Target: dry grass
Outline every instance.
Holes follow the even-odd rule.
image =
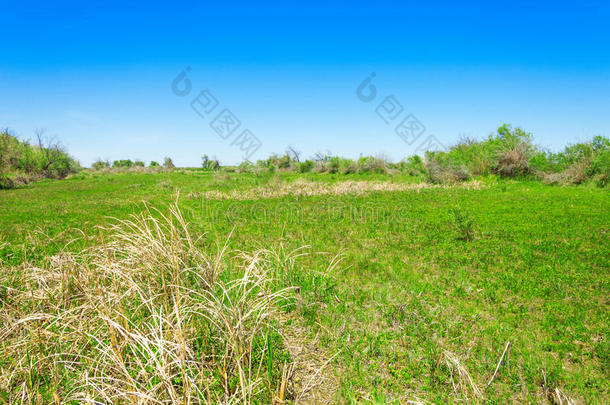
[[[364,194],[369,192],[412,191],[418,192],[423,189],[458,187],[469,189],[479,189],[483,187],[482,183],[478,181],[473,181],[456,185],[449,185],[422,183],[413,184],[367,181],[348,181],[333,183],[313,182],[300,179],[293,182],[278,182],[247,190],[235,190],[228,192],[217,191],[215,190],[199,193],[189,193],[188,198],[224,199],[245,200],[278,198],[290,196],[312,196],[323,195]]]
[[[511,177],[522,176],[529,173],[529,161],[530,155],[529,144],[522,142],[520,142],[512,148],[499,153],[498,158],[498,162],[495,171],[502,176]]]
[[[176,206],[172,206],[167,214],[148,209],[128,220],[119,220],[103,232],[107,239],[99,245],[77,254],[64,253],[51,257],[43,267],[25,266],[1,270],[0,285],[5,291],[0,297],[0,350],[2,365],[0,372],[0,393],[6,392],[10,403],[67,402],[152,404],[241,403],[284,401],[289,367],[270,352],[282,351],[282,340],[276,329],[278,307],[293,293],[291,288],[278,289],[274,278],[283,272],[283,263],[292,262],[297,251],[280,256],[275,251],[264,250],[231,258],[223,246],[211,255],[202,251],[189,232],[187,223]],[[233,277],[226,274],[229,266]]]

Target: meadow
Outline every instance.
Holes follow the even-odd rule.
[[[81,172],[63,180],[48,179],[0,192],[0,401],[34,403],[94,401],[122,403],[354,403],[461,402],[606,403],[610,401],[610,240],[609,189],[586,185],[557,186],[526,179],[515,180],[488,174],[466,183],[434,184],[404,173],[362,173],[232,172],[183,169],[157,172]],[[105,322],[84,321],[91,313]]]

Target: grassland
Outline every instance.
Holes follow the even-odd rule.
[[[313,377],[324,382],[315,389],[317,397],[339,402],[405,403],[409,400],[436,403],[468,401],[477,402],[570,402],[606,403],[610,401],[610,242],[610,195],[608,189],[585,186],[557,187],[536,182],[503,180],[493,176],[482,178],[476,186],[412,187],[422,180],[405,175],[362,174],[224,173],[191,170],[156,173],[81,173],[63,181],[46,180],[17,189],[0,191],[0,263],[3,269],[0,314],[9,322],[11,288],[22,288],[12,276],[25,265],[45,267],[50,257],[66,251],[77,252],[99,243],[104,231],[97,227],[144,211],[143,201],[164,211],[175,200],[198,244],[204,251],[215,251],[226,244],[228,252],[249,252],[265,249],[283,253],[306,246],[289,277],[276,287],[300,287],[275,322],[277,328],[299,324],[302,343],[326,367]],[[41,403],[62,397],[69,388],[69,382],[51,384],[35,366],[27,384],[40,392]],[[353,187],[340,192],[343,181],[389,183],[394,186],[359,192]],[[292,360],[280,340],[269,339],[281,353],[270,367]],[[294,182],[315,191],[302,196],[285,193]],[[16,401],[11,392],[17,386],[1,386],[0,400]],[[0,355],[0,368],[15,368],[15,360]],[[11,338],[0,341],[0,353],[10,353]],[[281,381],[281,368],[269,372],[269,380]],[[510,346],[491,384],[492,377],[508,341]],[[242,193],[240,199],[220,198],[230,192]],[[270,400],[256,397],[253,402]]]

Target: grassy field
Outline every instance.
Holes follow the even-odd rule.
[[[11,290],[24,290],[16,275],[24,266],[48,268],[49,258],[61,252],[77,252],[100,243],[105,232],[97,227],[144,211],[145,202],[163,212],[176,200],[198,248],[215,252],[227,243],[226,261],[238,252],[272,249],[282,266],[292,266],[276,288],[299,286],[272,323],[279,329],[296,327],[304,354],[321,371],[302,377],[313,382],[309,401],[403,403],[407,400],[438,403],[464,401],[502,403],[507,402],[606,403],[610,402],[610,191],[588,186],[559,187],[524,181],[506,181],[490,176],[468,186],[415,187],[422,180],[404,175],[266,173],[262,175],[181,170],[167,173],[82,173],[63,181],[47,180],[17,189],[0,191],[0,259],[1,269],[0,313],[4,325],[16,322]],[[8,355],[17,337],[7,332],[0,343],[1,400],[16,402],[15,392],[39,392],[39,403],[58,401],[71,389],[69,370],[54,380],[34,365],[44,355],[31,352],[27,360]],[[279,339],[268,337],[269,352],[276,351],[267,376],[272,384],[282,380],[282,364],[297,360]],[[9,376],[9,370],[23,369],[25,363],[30,364],[26,377]],[[251,402],[271,402],[267,393]],[[290,194],[299,189],[310,190],[304,195]],[[510,345],[494,375],[508,341]],[[46,328],[44,321],[36,321],[39,327]]]

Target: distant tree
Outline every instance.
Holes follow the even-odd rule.
[[[298,163],[300,162],[301,151],[298,151],[294,146],[290,145],[287,148],[286,153],[290,158],[292,160]]]
[[[159,163],[155,161],[151,161],[149,165],[150,168],[153,168],[160,167],[160,164]]]
[[[134,166],[134,162],[129,159],[125,159],[121,160],[117,160],[113,161],[113,163],[112,167],[115,168],[130,168]]]
[[[144,162],[140,160],[136,160],[134,163],[134,166],[139,167],[145,167],[145,163]]]
[[[165,157],[164,160],[164,165],[163,163],[164,168],[171,170],[175,168],[175,166],[173,163],[172,159],[169,157]]]
[[[38,151],[42,156],[38,159],[39,169],[45,176],[52,177],[58,177],[62,178],[71,172],[75,171],[76,167],[74,167],[75,163],[67,154],[66,150],[55,137],[44,137],[44,130],[36,130],[36,135],[38,143]]]
[[[213,170],[217,170],[220,166],[219,160],[215,159],[210,159],[206,153],[202,157],[202,168],[207,169]]]

